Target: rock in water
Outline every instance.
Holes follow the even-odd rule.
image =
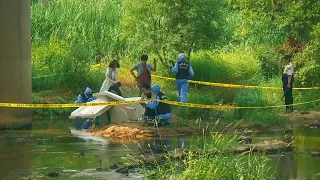
[[[315,151],[311,153],[311,157],[320,157],[320,152],[317,152]]]
[[[127,174],[129,173],[128,167],[123,167],[125,168],[121,168],[115,171],[118,172],[116,173]]]
[[[115,164],[111,166],[110,169],[118,169],[119,168],[118,165]]]
[[[242,136],[238,138],[240,139],[236,140],[241,143],[247,144],[251,144],[252,142],[252,138],[249,136]]]
[[[294,139],[294,137],[292,135],[288,134],[286,134],[284,138],[284,141],[287,143],[291,143]]]
[[[258,143],[252,145],[254,149],[254,151],[270,153],[275,153],[283,151],[288,151],[292,150],[292,145],[291,147],[288,143],[278,140],[272,140],[270,141],[266,141]]]
[[[51,172],[53,173],[46,174],[50,177],[58,177],[59,175],[59,173],[55,172]]]

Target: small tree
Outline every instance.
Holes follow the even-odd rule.
[[[218,40],[225,37],[221,36],[223,32],[224,12],[224,7],[220,0],[204,0],[200,1],[196,0],[140,0],[138,4],[135,0],[124,0],[124,13],[121,25],[121,37],[127,41],[128,45],[128,50],[132,53],[138,54],[143,52],[156,54],[162,64],[166,65],[168,59],[176,56],[177,53],[182,52],[187,52],[189,58],[192,50],[207,49],[218,45]]]

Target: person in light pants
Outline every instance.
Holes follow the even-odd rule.
[[[178,55],[178,62],[176,62],[172,68],[172,72],[176,73],[176,86],[178,93],[180,103],[181,102],[187,102],[187,96],[189,88],[189,82],[188,80],[192,78],[194,76],[194,72],[190,63],[186,61],[185,54],[182,53]]]

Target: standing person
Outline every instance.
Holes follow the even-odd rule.
[[[100,92],[107,91],[111,92],[112,91],[117,92],[115,93],[122,97],[122,94],[119,88],[121,85],[121,84],[118,80],[117,82],[118,69],[120,66],[119,62],[116,60],[114,60],[109,63],[109,64],[105,74],[106,78],[104,81],[100,90]]]
[[[174,64],[174,65],[172,68],[172,72],[176,73],[176,86],[178,93],[180,103],[181,102],[186,102],[187,100],[187,96],[189,88],[189,83],[188,79],[190,79],[194,76],[194,72],[190,63],[186,61],[185,54],[182,53],[178,55],[178,62]]]
[[[291,63],[291,57],[290,55],[286,55],[281,59],[280,68],[282,72],[283,91],[285,99],[286,111],[294,112],[293,111],[293,106],[292,108],[293,100],[292,91],[293,87],[294,77],[294,71],[293,66]]]
[[[146,84],[151,85],[151,71],[156,71],[156,59],[154,59],[154,64],[153,68],[150,64],[147,63],[148,57],[148,55],[144,55],[146,54],[142,55],[140,59],[140,63],[137,64],[130,69],[130,72],[137,82],[137,84],[141,95],[142,91],[141,88],[143,84]],[[137,77],[134,72],[136,69],[137,73]]]

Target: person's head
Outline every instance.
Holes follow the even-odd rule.
[[[181,61],[185,61],[185,55],[186,54],[182,53],[178,55],[178,61],[180,62]]]
[[[151,88],[149,84],[143,84],[141,88],[142,93],[146,95],[152,94],[151,93]]]
[[[151,87],[153,88],[151,88],[153,93],[157,95],[160,91],[160,85],[156,84]]]
[[[140,59],[140,60],[142,63],[146,63],[148,59],[148,55],[144,54],[143,54]]]
[[[88,87],[87,87],[84,93],[88,96],[92,95],[92,90]]]
[[[283,61],[287,63],[291,62],[291,55],[285,55],[282,59]]]
[[[111,61],[108,66],[110,68],[115,68],[113,69],[117,68],[120,68],[120,66],[119,62],[115,59]]]

